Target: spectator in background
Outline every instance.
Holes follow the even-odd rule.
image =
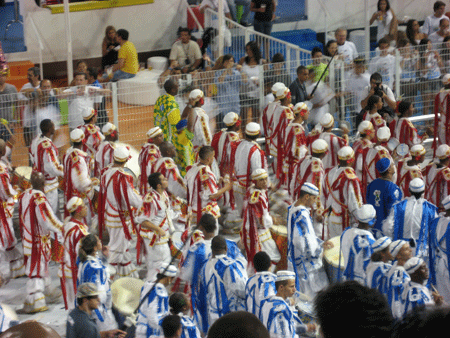
[[[395,97],[391,89],[385,84],[383,84],[383,80],[382,75],[376,72],[371,75],[370,80],[370,85],[365,88],[362,95],[368,95],[361,101],[361,105],[364,109],[367,105],[369,97],[373,95],[377,95],[383,98],[383,107],[388,107],[395,111],[396,107],[396,102]],[[380,115],[384,115],[381,112]]]
[[[359,57],[354,60],[353,65],[353,71],[350,72],[347,79],[346,89],[350,95],[350,102],[349,108],[350,112],[350,116],[354,116],[360,112],[363,107],[361,106],[361,102],[364,98],[364,89],[370,86],[370,75],[366,69],[365,60],[363,57]]]
[[[346,41],[347,37],[347,30],[343,28],[338,28],[335,33],[335,36],[338,47],[338,54],[344,55],[343,56],[343,60],[344,60],[346,64],[350,64],[358,55],[358,53],[356,47],[354,43],[350,41]]]
[[[377,11],[372,16],[370,20],[371,25],[376,19],[377,23],[377,42],[386,37],[388,41],[393,40],[397,37],[396,36],[398,25],[397,19],[393,11],[390,7],[389,0],[378,0],[377,7]]]
[[[372,73],[379,72],[382,76],[382,81],[391,89],[395,88],[394,87],[395,63],[395,57],[388,53],[389,43],[387,38],[382,38],[379,42],[380,55],[373,58],[369,64],[369,73],[374,74]]]
[[[292,82],[289,87],[292,97],[292,104],[294,105],[299,102],[303,102],[312,99],[311,95],[308,95],[305,84],[308,79],[309,74],[309,70],[304,66],[299,66],[297,69],[297,79]]]
[[[87,72],[88,66],[86,62],[82,60],[81,60],[76,63],[76,68],[75,73],[83,73],[87,74]],[[74,73],[74,77],[70,84],[70,86],[75,86],[75,75]]]
[[[338,45],[336,40],[329,40],[326,45],[324,51],[324,55],[328,57],[332,57],[335,54],[338,49]]]
[[[182,28],[179,30],[180,34],[180,40],[176,41],[172,46],[169,58],[170,62],[170,67],[168,68],[173,68],[177,66],[181,67],[183,73],[187,73],[191,72],[195,70],[201,65],[202,59],[202,55],[199,46],[195,41],[191,40],[191,34],[189,28]]]
[[[250,9],[251,1],[249,0],[225,0],[227,1],[231,16],[234,21],[238,22],[237,17],[237,12],[236,7],[237,5],[241,5],[243,7],[243,11],[242,15],[240,19],[240,24],[244,26],[251,26],[251,25],[248,20],[249,20]]]
[[[449,20],[449,18],[445,16],[445,3],[441,1],[436,1],[433,6],[434,14],[427,17],[422,27],[422,33],[426,34],[428,36],[435,32],[439,29],[440,21],[441,19],[445,19]]]
[[[36,104],[35,111],[35,125],[40,126],[41,121],[45,119],[49,119],[53,121],[55,125],[55,129],[58,129],[60,125],[60,112],[59,103],[57,98],[53,90],[51,81],[47,79],[43,79],[40,84],[40,88],[36,90],[38,97]],[[55,132],[55,140],[58,133],[59,132]]]
[[[327,64],[323,63],[322,60],[323,55],[322,51],[320,47],[314,47],[311,52],[311,56],[313,63],[307,66],[307,67],[311,73],[311,70],[314,74],[314,77],[313,82],[318,82],[327,67]],[[324,81],[328,75],[328,70],[327,70],[325,75],[324,76]]]
[[[397,44],[398,49],[400,54],[400,65],[401,69],[400,84],[400,93],[402,97],[407,98],[413,100],[417,93],[417,71],[419,68],[419,56],[417,50],[411,48],[411,45],[408,39],[400,39]]]
[[[425,34],[421,32],[419,22],[416,20],[412,19],[407,22],[406,30],[406,34],[408,39],[413,46],[419,45],[421,40],[425,38],[426,38],[426,34]]]
[[[12,122],[14,119],[14,108],[17,102],[17,90],[15,86],[10,84],[6,83],[6,81],[9,75],[9,69],[7,65],[4,65],[4,67],[0,69],[0,118],[6,119],[8,122]],[[10,137],[10,135],[3,124],[0,124],[0,136],[3,140],[8,141]]]
[[[450,73],[450,36],[446,36],[443,41],[441,48],[440,54],[442,59],[443,65],[443,73],[446,74]]]
[[[23,115],[23,133],[25,144],[28,148],[30,146],[32,139],[36,136],[37,132],[36,118],[35,111],[35,104],[34,99],[38,98],[36,92],[40,86],[41,83],[40,78],[40,71],[38,67],[32,67],[28,69],[27,75],[28,83],[24,84],[20,91],[18,98],[20,100],[20,104],[24,106]]]
[[[118,81],[118,80],[131,78],[135,76],[139,69],[138,57],[136,49],[133,43],[128,40],[129,36],[129,32],[124,29],[119,29],[117,32],[117,41],[120,45],[118,56],[118,63],[113,66],[114,77],[112,77],[112,81]]]
[[[448,19],[444,18],[440,20],[439,25],[439,29],[428,36],[428,38],[432,43],[433,45],[438,46],[443,42],[444,38],[450,35],[449,28],[450,23]]]
[[[421,80],[421,91],[425,93],[424,98],[424,110],[423,114],[429,114],[428,110],[432,108],[434,95],[439,91],[440,87],[441,68],[443,68],[443,64],[442,59],[437,50],[434,49],[430,39],[424,39],[420,41],[419,50],[420,56],[419,67]]]
[[[101,128],[109,121],[107,115],[105,97],[99,92],[93,97],[94,103],[94,108],[97,112],[98,119],[96,124]],[[90,67],[87,71],[88,77],[88,85],[99,88],[101,90],[103,90],[103,86],[100,83],[97,78],[98,72],[97,68]]]
[[[120,48],[116,38],[117,37],[116,32],[114,26],[107,26],[105,30],[105,36],[102,43],[102,64],[101,62],[102,70],[109,66],[114,65],[118,60],[118,49]]]
[[[254,27],[255,31],[265,34],[270,36],[273,21],[275,18],[276,4],[275,0],[252,0],[250,4],[250,11],[255,12],[254,19]]]
[[[272,68],[270,72],[268,73],[269,77],[273,80],[273,83],[278,82],[285,84],[289,84],[291,81],[290,77],[285,67],[285,60],[283,54],[279,53],[276,53],[272,58]]]

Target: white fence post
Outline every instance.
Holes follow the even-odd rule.
[[[400,54],[398,49],[396,49],[395,52],[395,95],[397,100],[398,100],[401,94],[400,89],[400,76],[401,72],[400,65]]]
[[[265,75],[264,65],[259,65],[260,69],[259,73],[260,75],[258,80],[259,84],[259,100],[260,104],[259,105],[261,113],[262,115],[262,111],[264,103],[264,80],[266,73]],[[270,68],[266,71],[270,72]],[[259,123],[259,121],[256,122]]]
[[[114,125],[119,129],[118,107],[118,99],[117,82],[113,82],[111,83],[112,89],[112,103],[113,115]]]

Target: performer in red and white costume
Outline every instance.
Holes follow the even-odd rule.
[[[268,174],[266,170],[262,169],[257,169],[252,173],[251,178],[254,183],[247,191],[246,205],[244,209],[244,215],[243,226],[240,234],[242,242],[244,246],[248,262],[248,270],[254,271],[253,262],[253,258],[256,253],[260,251],[265,251],[269,256],[274,266],[281,258],[280,253],[271,235],[270,228],[273,224],[273,220],[269,213],[269,202],[267,193],[268,181]]]
[[[148,177],[149,184],[151,188],[148,193],[144,196],[142,206],[135,217],[136,223],[139,223],[139,236],[137,246],[137,260],[140,265],[140,255],[144,254],[146,259],[147,273],[147,281],[154,281],[161,263],[170,263],[172,257],[170,252],[169,243],[170,234],[174,231],[172,223],[172,213],[170,199],[166,191],[168,184],[168,180],[160,172],[155,172]]]
[[[5,152],[3,156],[0,156],[0,162],[4,164],[10,172],[12,171],[12,167],[10,162],[9,159],[11,156],[13,147],[16,141],[16,139],[14,135],[11,135],[10,139],[7,142],[6,140],[5,148]]]
[[[73,197],[76,196],[82,198],[85,204],[89,205],[94,193],[93,187],[99,184],[99,181],[96,177],[91,179],[89,174],[91,168],[92,158],[85,152],[81,150],[83,146],[83,141],[85,138],[85,134],[79,129],[74,129],[70,134],[70,138],[73,146],[67,150],[64,158],[65,200],[66,203]],[[66,205],[65,212],[65,216],[68,217],[67,203]],[[90,223],[90,212],[88,218],[84,221]]]
[[[68,202],[66,208],[70,216],[65,220],[63,230],[63,239],[64,253],[58,274],[60,278],[61,286],[66,310],[72,310],[75,306],[75,298],[77,287],[77,278],[78,274],[77,259],[81,239],[89,234],[88,227],[83,221],[86,216],[88,211],[87,207],[81,198],[74,196]]]
[[[409,185],[411,181],[415,178],[419,178],[423,179],[422,169],[421,164],[425,159],[426,151],[422,144],[417,144],[410,149],[410,153],[411,157],[404,159],[399,161],[397,165],[398,171],[397,184],[402,191],[403,195],[403,198],[411,196],[409,189]]]
[[[232,182],[227,182],[223,188],[219,189],[217,184],[217,180],[210,167],[214,160],[214,149],[210,146],[202,146],[199,151],[199,161],[189,168],[186,174],[185,179],[187,186],[188,213],[194,218],[194,222],[198,223],[203,213],[211,213],[217,220],[220,216],[220,210],[218,206],[217,201],[224,193],[232,188]]]
[[[436,151],[436,156],[439,162],[432,162],[426,166],[423,174],[425,178],[425,199],[431,203],[441,208],[441,201],[450,194],[450,170],[449,166],[450,162],[450,147],[446,144],[441,144]]]
[[[0,234],[0,251],[5,261],[0,263],[5,266],[5,271],[0,271],[0,275],[5,279],[9,277],[14,278],[24,275],[24,267],[23,256],[18,247],[17,246],[17,240],[14,233],[12,217],[14,210],[15,200],[17,197],[17,193],[11,185],[10,177],[8,168],[3,161],[0,161]],[[6,144],[4,140],[0,139],[0,157],[4,156],[6,152]]]
[[[24,255],[28,256],[26,264],[26,273],[29,278],[26,287],[27,294],[24,305],[24,311],[29,313],[49,310],[47,308],[45,295],[51,295],[53,290],[50,290],[51,280],[48,269],[48,264],[50,260],[51,252],[50,231],[61,234],[63,226],[62,222],[56,217],[49,202],[43,192],[44,191],[45,181],[43,174],[38,172],[33,172],[31,176],[32,187],[24,192],[19,199],[19,219],[24,249]]]
[[[116,146],[114,142],[117,142],[119,138],[119,133],[115,125],[109,122],[107,122],[102,129],[102,133],[106,140],[102,141],[95,156],[95,177],[100,177],[103,169],[113,163],[113,154]]]
[[[101,132],[99,127],[95,124],[97,121],[97,113],[95,109],[91,108],[85,108],[82,113],[82,116],[85,124],[77,128],[82,130],[85,135],[85,139],[84,144],[82,150],[85,152],[95,161],[95,156],[101,143],[105,138]]]
[[[376,137],[372,123],[369,121],[362,121],[358,127],[358,131],[361,137],[361,138],[353,143],[352,147],[355,153],[355,173],[362,183],[364,178],[362,177],[366,175],[363,173],[367,156],[368,150],[374,146],[371,140],[374,136]],[[364,198],[365,195],[365,187],[363,182],[362,187],[363,191],[362,194]]]
[[[294,119],[289,124],[286,129],[284,143],[285,149],[283,171],[285,178],[284,183],[287,188],[291,181],[294,168],[308,153],[305,131],[303,124],[309,117],[309,111],[307,105],[302,102],[298,102],[293,109]]]
[[[277,82],[272,86],[271,90],[274,97],[275,98],[273,102],[271,102],[264,108],[262,116],[262,126],[264,135],[266,138],[266,144],[269,144],[269,139],[266,135],[270,135],[273,133],[272,126],[272,118],[275,111],[280,104],[280,100],[277,97],[277,92],[279,89],[286,88],[285,84],[281,83],[282,82]],[[268,150],[266,154],[269,154]]]
[[[54,213],[58,214],[58,187],[59,183],[58,178],[64,175],[63,167],[60,163],[58,157],[58,150],[52,141],[55,131],[55,124],[49,119],[43,119],[40,124],[41,135],[40,135],[33,140],[30,149],[30,154],[33,165],[33,170],[37,171],[43,174],[45,178],[45,191],[44,191],[48,201],[52,207]]]
[[[398,139],[400,143],[407,144],[410,148],[417,144],[422,143],[422,139],[426,139],[428,136],[425,134],[419,137],[417,130],[413,125],[409,119],[414,113],[414,107],[412,103],[405,101],[403,101],[398,104],[398,111],[400,115],[400,118],[396,124],[395,129],[395,134],[392,136]]]
[[[386,122],[383,118],[378,112],[383,106],[383,101],[381,97],[377,95],[373,95],[369,97],[367,105],[367,111],[363,115],[363,120],[371,122],[372,125],[375,132],[372,135],[371,142],[376,142],[376,133],[378,129],[387,126]]]
[[[142,206],[142,198],[134,188],[133,181],[133,177],[125,171],[123,169],[131,154],[126,146],[118,146],[114,152],[114,164],[108,169],[103,174],[100,181],[100,186],[98,212],[99,228],[99,236],[102,237],[105,227],[108,229],[110,241],[109,240],[110,256],[109,263],[115,267],[117,271],[117,275],[121,277],[137,277],[138,275],[129,250],[130,242],[132,238],[132,231],[137,229],[133,217],[134,213]]]
[[[442,144],[450,144],[450,74],[446,74],[442,79],[442,81],[444,88],[436,95],[434,105],[434,112],[435,116],[434,123],[434,139],[433,146],[435,153],[438,146]]]
[[[148,181],[147,183],[148,176],[155,172],[153,167],[156,162],[161,156],[159,146],[164,140],[164,135],[162,129],[159,127],[155,127],[150,129],[147,133],[147,143],[142,147],[138,157],[138,161],[141,173],[140,180],[139,188],[139,192],[144,195],[148,192],[149,188]]]
[[[196,116],[194,124],[194,136],[192,140],[194,154],[198,154],[200,147],[207,145],[211,145],[212,135],[209,126],[209,117],[205,111],[201,108],[204,104],[204,93],[199,89],[195,89],[189,93],[189,99],[192,103],[194,112]]]
[[[332,169],[325,175],[322,190],[322,202],[325,208],[325,212],[328,212],[328,231],[324,237],[329,238],[341,235],[344,229],[354,223],[353,217],[353,212],[362,206],[363,200],[361,193],[361,183],[357,177],[352,167],[354,160],[354,152],[351,147],[345,146],[338,151],[339,166]]]
[[[334,126],[334,119],[332,115],[327,112],[322,119],[321,124],[323,128],[323,132],[317,137],[324,140],[329,144],[329,150],[326,156],[322,160],[325,171],[327,172],[339,164],[337,155],[339,150],[343,147],[348,145],[348,137],[345,133],[343,138],[335,135],[331,131]]]

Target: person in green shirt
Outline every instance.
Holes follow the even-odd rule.
[[[322,55],[323,57],[322,51],[320,47],[314,47],[311,52],[311,56],[313,63],[307,66],[308,69],[313,71],[315,75],[313,81],[315,82],[319,81],[320,78],[325,71],[327,64],[323,63],[322,60]],[[327,69],[323,79],[321,80],[325,80],[328,76],[328,71]]]

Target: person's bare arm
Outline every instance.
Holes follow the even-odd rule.
[[[121,58],[119,60],[118,58],[118,63],[114,65],[113,66],[113,72],[114,72],[120,69],[124,66],[125,62],[125,59]]]
[[[389,98],[389,96],[385,93],[383,91],[383,98],[385,102],[386,102],[389,107],[395,111],[396,107],[396,101]]]
[[[159,235],[164,236],[166,235],[166,233],[163,229],[158,226],[154,224],[149,221],[145,221],[141,223],[141,227],[148,229],[154,232]]]
[[[273,10],[272,20],[270,21],[274,21],[276,17],[276,10],[277,4],[275,0],[272,0]]]
[[[102,56],[105,56],[109,51],[107,47],[107,43],[105,39],[102,43]]]
[[[210,195],[210,199],[216,199],[220,197],[226,192],[232,189],[233,183],[230,181],[226,183],[224,187],[220,189],[214,194]]]
[[[196,115],[194,111],[194,109],[190,108],[192,109],[189,109],[187,120],[187,130],[192,133],[194,132],[194,127]]]

